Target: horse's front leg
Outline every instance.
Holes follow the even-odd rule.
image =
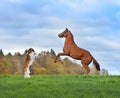
[[[56,63],[59,58],[60,63],[61,61],[60,56],[66,56],[68,54],[64,53],[58,53],[56,57],[54,62]]]

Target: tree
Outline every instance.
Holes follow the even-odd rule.
[[[55,51],[52,49],[51,48],[51,52],[50,52],[53,57],[56,57]]]
[[[35,59],[35,61],[32,65],[30,69],[31,69],[31,74],[83,74],[84,72],[84,71],[83,67],[82,67],[75,62],[76,61],[72,62],[70,59],[66,58],[62,59],[63,63],[57,62],[58,63],[54,63],[54,60],[56,56],[55,52],[52,48],[50,52],[48,51],[43,51],[39,54],[39,58]],[[0,50],[0,74],[23,74],[23,66],[25,61],[25,57],[27,52],[27,50],[25,50],[24,54],[21,55],[19,52],[17,52],[13,55],[9,52],[5,57],[2,50]],[[2,54],[2,58],[1,56]]]
[[[47,56],[46,61],[46,65],[47,73],[50,74],[63,74],[63,66],[59,63],[54,63],[54,59],[49,56]]]
[[[67,74],[84,74],[85,72],[83,68],[74,61],[73,63],[70,59],[66,58],[64,58],[63,61],[64,73]]]
[[[0,56],[4,56],[2,49],[0,49]]]
[[[13,65],[11,63],[8,59],[4,57],[5,58],[0,59],[0,74],[11,74],[11,70]]]
[[[15,54],[13,55],[17,56],[21,56],[20,52],[15,52]]]
[[[11,56],[13,55],[9,52],[6,56]]]
[[[26,55],[28,50],[26,49],[23,54],[24,55]]]

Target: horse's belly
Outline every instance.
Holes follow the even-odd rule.
[[[74,58],[72,59],[76,59],[80,60],[82,55],[77,53],[72,54],[71,52],[70,57]]]

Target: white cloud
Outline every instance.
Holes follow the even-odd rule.
[[[100,6],[101,2],[97,0],[98,1],[94,0],[88,0],[90,1],[86,0],[74,0],[76,1],[70,0],[65,0],[67,1],[63,0],[59,0],[62,1],[60,3],[65,5],[71,9],[73,11],[75,11],[79,13],[80,12],[87,12],[97,10],[95,9],[96,7],[99,8],[98,6]]]
[[[120,46],[117,40],[105,40],[101,42],[105,45],[104,46],[108,47],[112,49],[119,50],[120,48]],[[120,43],[120,40],[119,41]]]

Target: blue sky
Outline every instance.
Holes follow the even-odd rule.
[[[0,4],[0,36],[1,34],[0,43],[0,49],[2,49],[4,53],[12,52],[13,53],[18,51],[22,53],[23,53],[25,49],[31,47],[35,48],[36,51],[50,51],[51,48],[55,50],[56,53],[61,52],[63,47],[64,39],[60,39],[57,35],[64,30],[65,30],[66,27],[73,33],[76,44],[80,47],[89,50],[93,56],[97,59],[101,66],[101,68],[104,68],[108,70],[110,74],[115,74],[120,75],[120,43],[119,45],[120,39],[120,1],[118,0],[2,0]]]

